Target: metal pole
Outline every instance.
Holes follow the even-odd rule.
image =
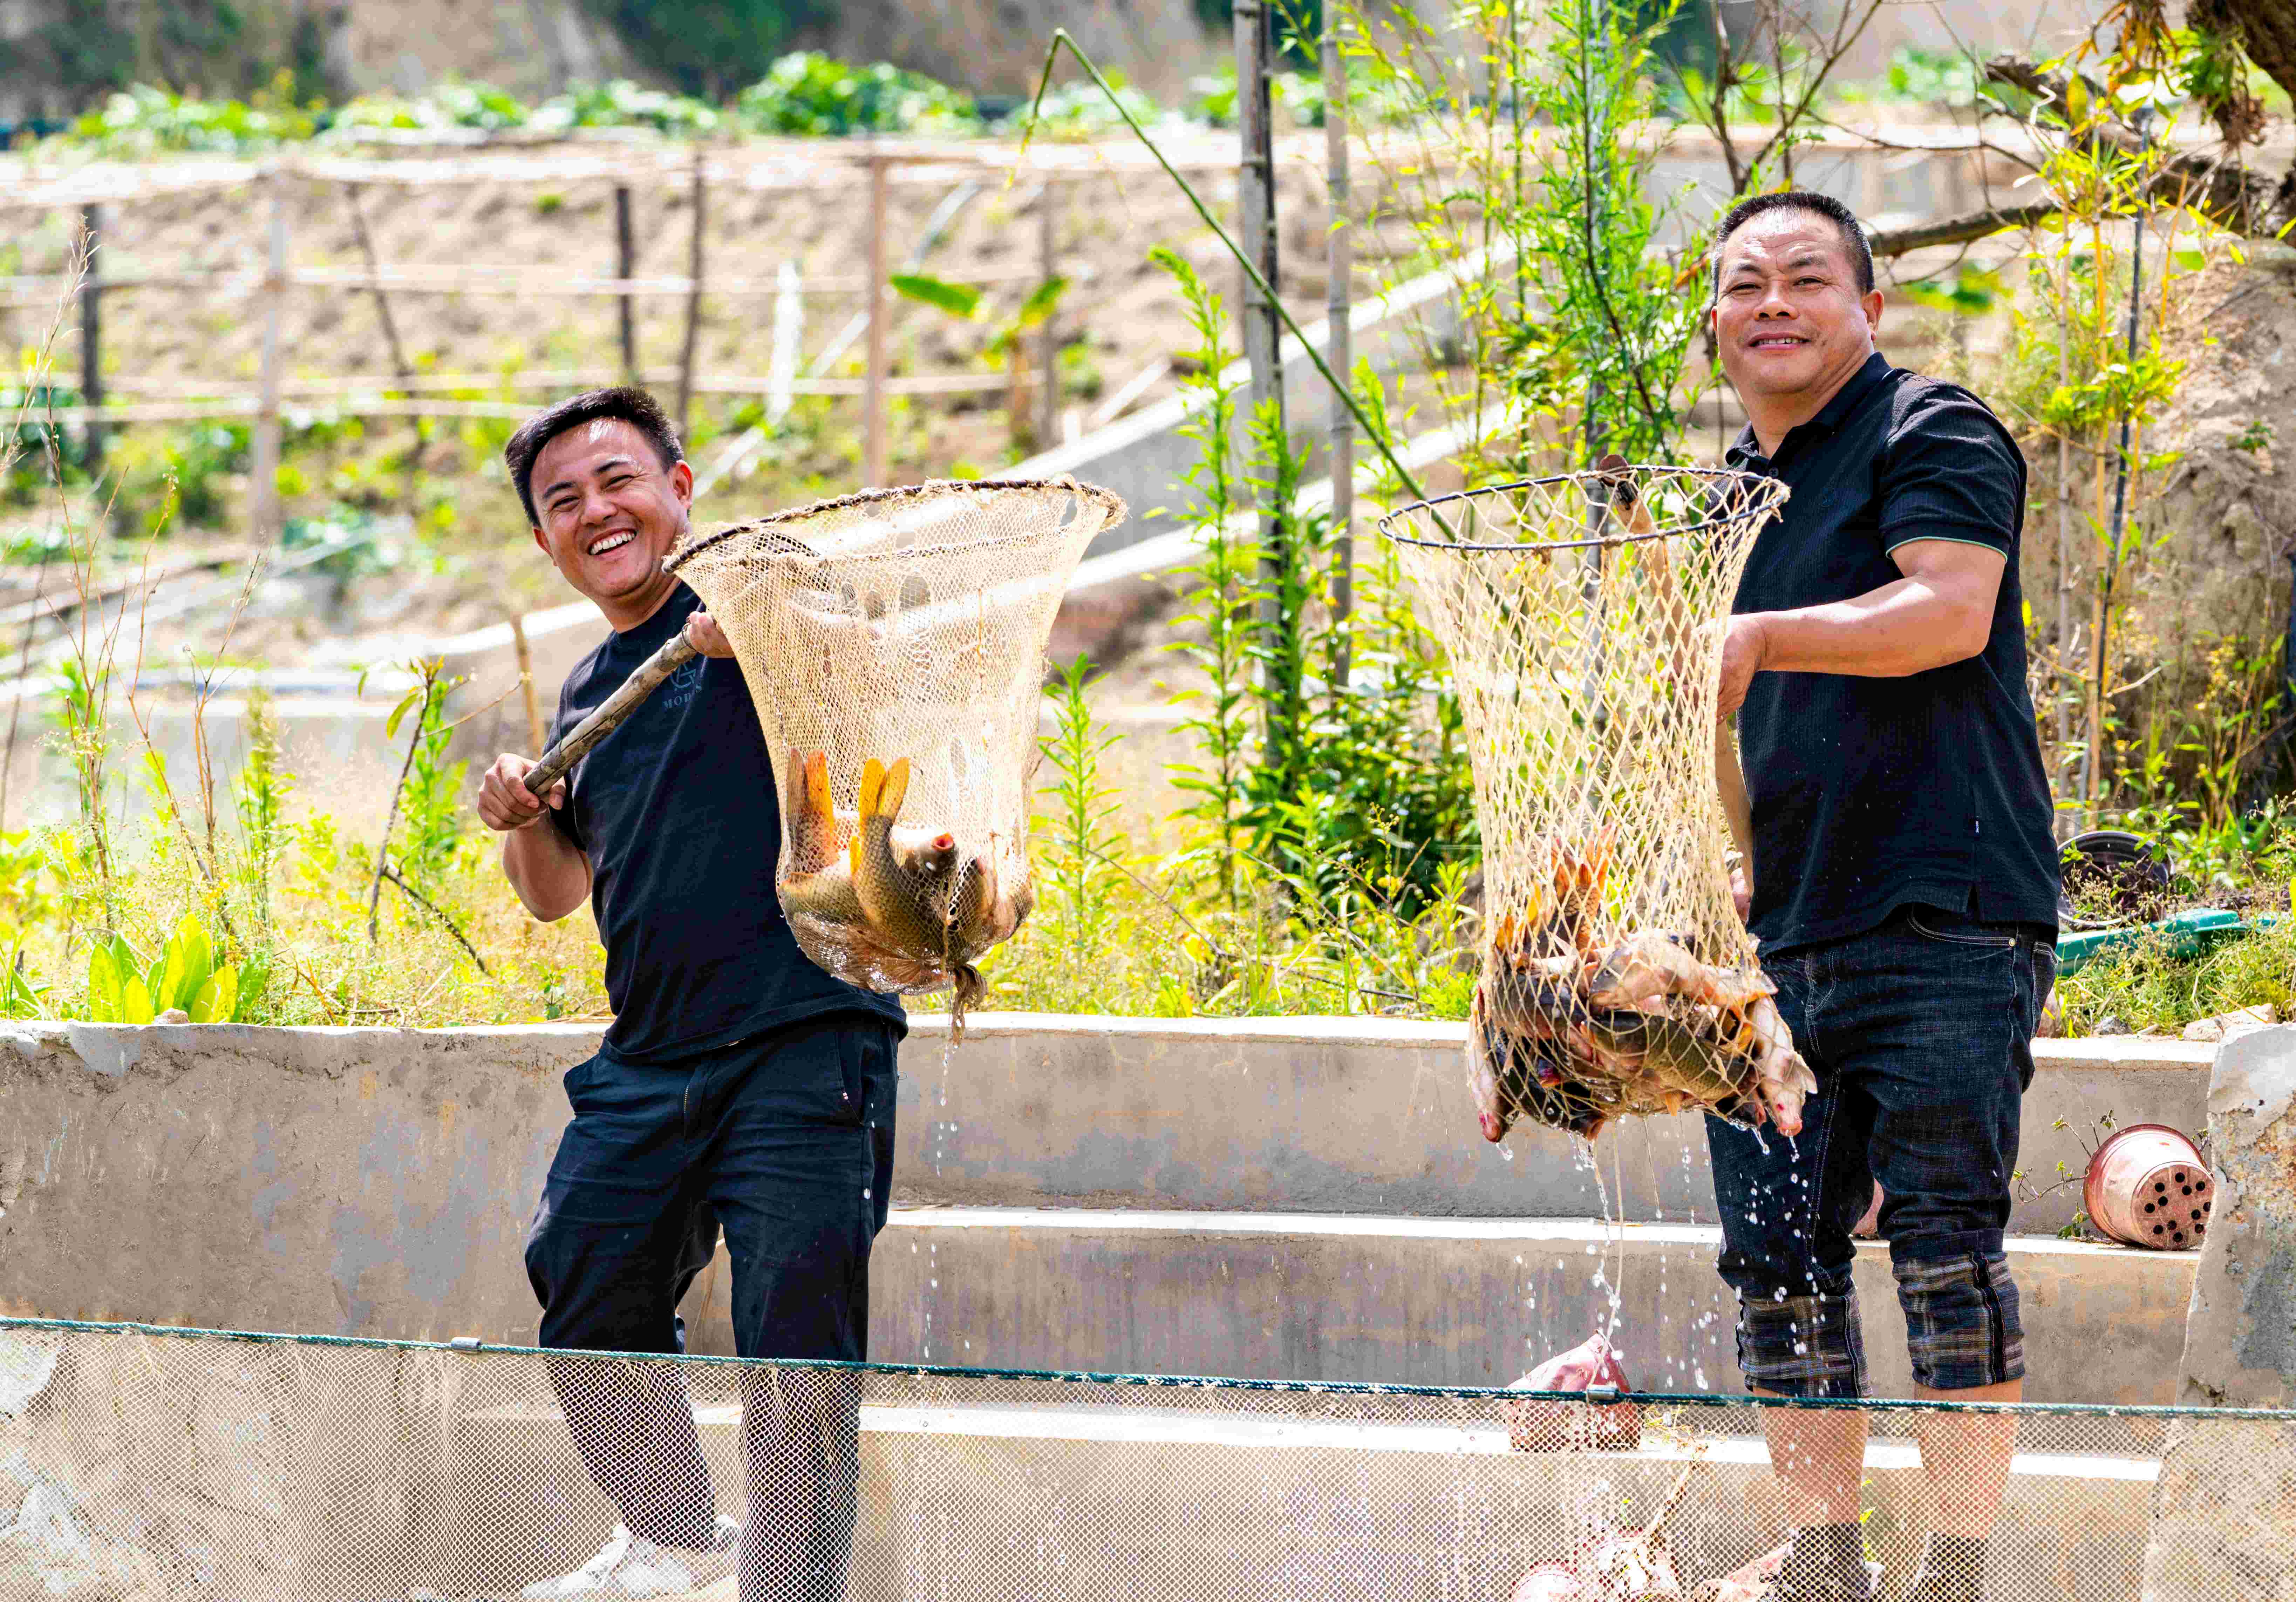
[[[1349,186],[1346,76],[1339,43],[1338,6],[1324,0],[1321,44],[1330,226],[1327,239],[1327,364],[1342,382],[1351,382],[1351,258],[1349,227]],[[1344,624],[1352,611],[1354,418],[1341,396],[1329,397],[1328,421],[1333,558],[1331,605],[1335,622]],[[1349,673],[1349,638],[1343,628],[1338,630],[1332,671],[1334,689],[1345,689]]]
[[[1052,448],[1055,439],[1059,390],[1057,367],[1059,343],[1056,313],[1048,311],[1039,329],[1038,355],[1039,375],[1037,408],[1036,448],[1040,451]],[[1040,280],[1048,283],[1056,275],[1057,188],[1048,180],[1043,187],[1038,208]]]
[[[81,208],[81,253],[83,267],[81,294],[81,378],[79,386],[83,405],[94,409],[102,404],[103,391],[101,363],[101,206],[91,203]],[[101,472],[105,439],[102,425],[91,418],[84,427],[86,467],[92,478]]]
[[[631,194],[627,185],[614,185],[614,209],[617,246],[617,277],[626,283],[635,275],[635,254],[631,212]],[[633,297],[626,293],[619,297],[619,314],[622,364],[627,382],[636,383],[639,372],[637,360]]]
[[[277,483],[281,457],[280,390],[283,364],[283,322],[288,255],[288,226],[281,178],[275,172],[265,175],[264,184],[268,194],[268,248],[264,294],[265,316],[258,375],[258,409],[252,431],[251,517],[255,543],[260,547],[277,543],[283,533]]]
[[[884,382],[887,359],[885,281],[886,258],[887,163],[873,152],[869,157],[869,216],[866,298],[867,332],[863,470],[864,487],[882,487],[886,476],[886,429]]]

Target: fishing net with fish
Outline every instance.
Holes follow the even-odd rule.
[[[1786,497],[1784,484],[1733,472],[1620,464],[1416,502],[1382,520],[1424,602],[1424,619],[1447,649],[1464,712],[1485,858],[1484,972],[1471,1010],[1468,1053],[1487,1138],[1498,1141],[1519,1118],[1593,1136],[1612,1117],[1703,1106],[1793,1131],[1809,1077],[1792,1049],[1733,900],[1721,768],[1737,768],[1715,711],[1724,622],[1758,531]]]
[[[973,964],[1017,929],[1033,904],[1026,841],[1045,648],[1068,580],[1092,538],[1122,521],[1125,505],[1111,492],[1068,481],[975,481],[863,492],[685,538],[668,561],[721,626],[747,680],[771,753],[783,818],[778,892],[797,941],[813,961],[846,981],[882,994],[954,988],[957,1017],[986,988]]]

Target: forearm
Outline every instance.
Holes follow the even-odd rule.
[[[1990,595],[1980,605],[1964,585],[1910,575],[1850,599],[1821,605],[1754,614],[1760,636],[1759,670],[1887,678],[1908,676],[1975,656],[1984,649],[1990,633]]]
[[[574,911],[589,894],[591,875],[587,859],[557,827],[545,822],[509,833],[504,839],[503,863],[504,873],[522,904],[538,920],[551,923]]]

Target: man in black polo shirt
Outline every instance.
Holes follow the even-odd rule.
[[[837,981],[805,957],[783,918],[774,885],[780,830],[775,787],[757,713],[723,635],[662,561],[688,525],[693,478],[667,416],[643,390],[615,388],[560,403],[523,425],[504,453],[539,548],[614,630],[566,679],[552,738],[560,738],[678,630],[704,653],[662,685],[540,801],[523,785],[529,758],[499,756],[480,786],[480,817],[503,836],[505,875],[535,917],[554,921],[593,900],[615,1017],[596,1056],[565,1076],[574,1115],[554,1161],[526,1245],[545,1347],[651,1352],[685,1349],[678,1302],[725,1231],[732,1263],[732,1326],[741,1356],[860,1360],[866,1357],[867,1261],[888,1213],[897,1046],[906,1029],[898,1003]],[[603,1364],[556,1363],[551,1371],[584,1462],[624,1522],[593,1561],[525,1594],[556,1598],[644,1597],[693,1589],[693,1568],[670,1550],[730,1552],[736,1528],[718,1516],[683,1385],[666,1374],[638,1381]],[[842,1596],[857,1485],[857,1389],[832,1373],[744,1388],[743,1436],[750,1476],[749,1533],[739,1540],[742,1602]]]
[[[1891,367],[1874,347],[1882,306],[1862,229],[1847,209],[1827,197],[1789,192],[1743,202],[1716,228],[1713,326],[1721,362],[1751,419],[1727,461],[1791,486],[1782,519],[1761,531],[1736,597],[1722,661],[1721,710],[1737,714],[1753,817],[1750,921],[1786,1021],[1821,1085],[1795,1141],[1709,1120],[1710,1147],[1725,1241],[1719,1269],[1738,1294],[1738,1359],[1750,1387],[1770,1395],[1856,1398],[1865,1388],[1849,1235],[1878,1182],[1919,1396],[1972,1401],[2016,1400],[2024,1371],[2016,1290],[2003,1252],[2030,1039],[2053,975],[2057,878],[2051,804],[2028,692],[2017,561],[2026,484],[2022,458],[2004,427],[1967,390]],[[1857,1525],[1865,1429],[1861,1413],[1775,1409],[1765,1414],[1774,1464],[1789,1491],[1796,1534],[1767,1583],[1780,1602],[1861,1602],[1870,1594]],[[1982,1415],[1924,1415],[1914,1421],[1939,1510],[1913,1602],[1977,1602],[2011,1454],[2014,1422]]]

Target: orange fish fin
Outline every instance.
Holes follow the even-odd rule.
[[[860,782],[857,799],[858,815],[865,821],[879,811],[879,799],[886,781],[886,771],[882,763],[873,757],[865,760]]]
[[[860,881],[862,864],[862,847],[860,836],[857,833],[849,841],[849,872],[857,883]]]

